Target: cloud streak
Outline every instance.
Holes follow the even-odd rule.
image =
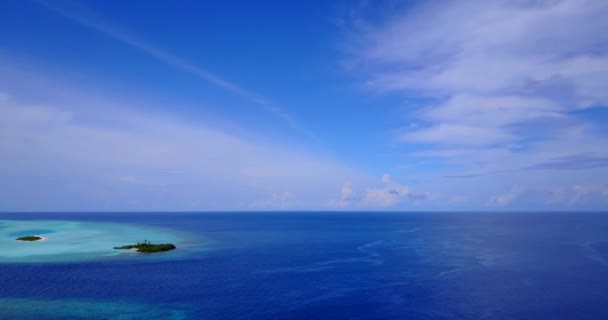
[[[101,33],[109,37],[122,43],[137,49],[146,54],[160,61],[177,69],[195,76],[230,93],[241,97],[284,120],[290,127],[312,138],[317,139],[314,134],[300,126],[293,117],[258,94],[243,88],[216,75],[202,68],[182,59],[171,53],[160,49],[139,39],[100,19],[89,9],[71,2],[51,2],[40,0],[39,3],[56,13],[62,16]]]
[[[548,162],[536,164],[528,168],[530,170],[580,170],[596,168],[608,167],[608,157],[604,156],[597,156],[590,154],[581,154],[577,155],[555,158]]]

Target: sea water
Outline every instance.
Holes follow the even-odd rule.
[[[150,226],[125,223],[112,223],[69,221],[37,220],[0,220],[0,263],[49,262],[74,262],[120,256],[133,256],[136,252],[113,249],[117,247],[147,241],[154,243],[176,243],[181,246],[186,243],[185,234],[169,229],[155,228]],[[25,236],[37,236],[42,239],[35,241],[21,241],[16,238]]]
[[[15,245],[13,237],[38,234],[49,240],[22,245],[48,246],[55,236],[72,232],[74,238],[101,245],[91,254],[82,243],[73,248],[52,249],[44,259],[35,259],[2,244],[0,252],[0,319],[392,319],[608,319],[608,213],[339,213],[164,213],[0,214],[0,220],[11,220],[0,226],[0,231]],[[163,240],[181,242],[174,254],[147,255],[143,254],[108,256],[108,246],[157,236]],[[66,250],[68,259],[52,250]]]

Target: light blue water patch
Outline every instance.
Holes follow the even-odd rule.
[[[41,262],[71,262],[84,260],[151,256],[158,257],[164,257],[175,255],[174,251],[180,251],[180,247],[188,247],[188,235],[170,230],[142,225],[114,223],[81,222],[73,221],[35,221],[1,220],[0,225],[0,263]],[[178,246],[177,250],[152,254],[144,254],[128,250],[116,250],[114,247],[142,242],[146,240],[155,243],[172,243]],[[37,241],[17,241],[15,237],[28,236],[31,235],[39,236],[44,239]]]
[[[0,319],[34,319],[38,320],[63,319],[93,319],[124,320],[147,319],[180,320],[189,319],[186,312],[178,308],[166,307],[147,304],[126,303],[103,301],[74,299],[56,300],[32,299],[0,299]]]
[[[9,236],[16,237],[21,237],[35,235],[40,235],[52,233],[56,232],[54,230],[44,229],[25,229],[27,230],[22,230],[10,233],[9,232]]]

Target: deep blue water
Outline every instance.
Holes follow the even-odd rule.
[[[602,319],[608,319],[608,214],[594,213],[283,213],[215,213],[57,214],[0,214],[0,219],[56,219],[138,223],[171,228],[200,235],[211,241],[210,250],[193,252],[175,259],[98,261],[64,264],[0,264],[0,319],[251,319]]]

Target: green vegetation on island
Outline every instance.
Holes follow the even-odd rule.
[[[118,247],[114,247],[114,249],[127,249],[125,250],[133,249],[137,249],[137,252],[148,253],[160,252],[172,250],[176,248],[175,245],[171,244],[153,244],[146,240],[142,243],[138,243],[134,245],[126,245]]]
[[[20,237],[15,240],[22,241],[35,241],[42,240],[42,237],[34,236],[23,236],[25,237]]]

